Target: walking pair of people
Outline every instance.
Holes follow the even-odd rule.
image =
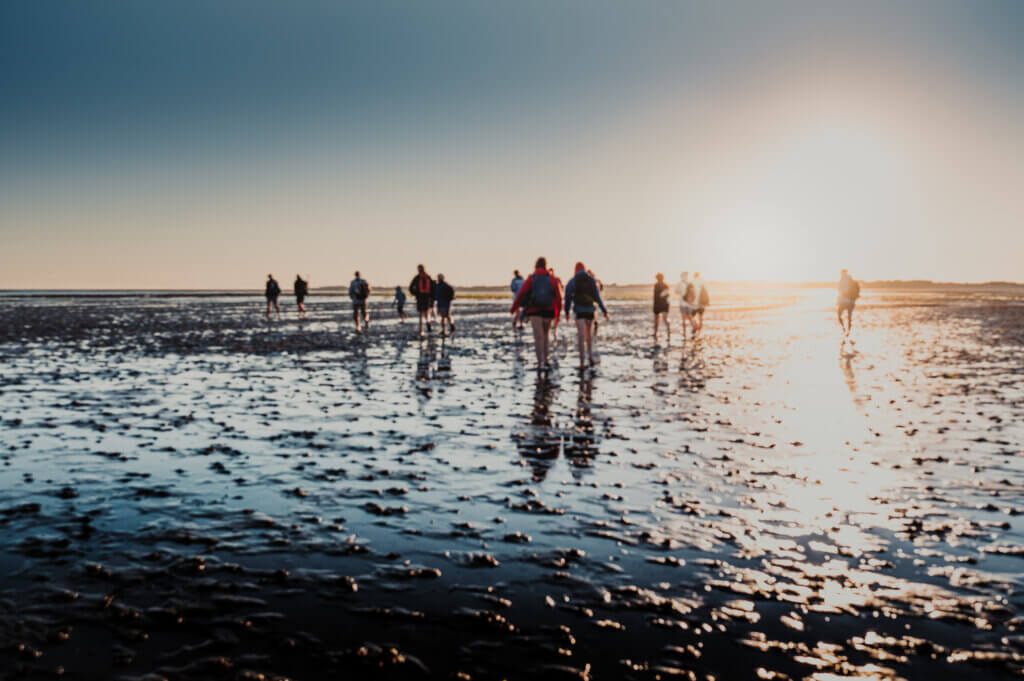
[[[272,274],[268,274],[267,281],[265,287],[265,297],[267,302],[266,315],[270,320],[272,310],[275,310],[279,319],[281,315],[278,299],[282,291],[278,283]],[[302,279],[300,275],[296,275],[296,279],[294,285],[294,292],[296,299],[298,313],[299,317],[303,317],[307,314],[304,306],[304,301],[308,293],[308,281]]]
[[[534,337],[538,371],[549,371],[551,367],[549,355],[550,347],[549,334],[563,307],[563,294],[559,280],[549,271],[545,256],[536,260],[534,272],[518,288],[510,312],[516,320],[523,318],[529,319]],[[581,369],[589,359],[591,365],[595,363],[592,346],[595,305],[599,306],[606,319],[608,315],[596,281],[587,271],[582,262],[577,262],[574,276],[565,289],[565,309],[567,322],[572,312],[577,316],[578,346]]]
[[[446,322],[452,334],[455,330],[451,312],[451,307],[455,294],[453,287],[447,282],[443,274],[438,274],[436,282],[426,271],[424,265],[420,264],[417,268],[417,273],[410,282],[409,291],[415,299],[419,318],[419,336],[424,337],[424,326],[427,333],[431,332],[430,316],[436,303],[438,316],[441,324],[441,332],[444,336]],[[396,291],[396,301],[400,294],[404,305],[404,292]],[[404,312],[399,306],[399,313],[404,318]]]

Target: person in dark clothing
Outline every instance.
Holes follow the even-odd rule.
[[[294,294],[296,298],[298,313],[299,317],[304,317],[306,313],[304,305],[304,301],[308,291],[308,281],[302,279],[300,275],[297,274],[294,284]]]
[[[267,303],[266,315],[269,320],[272,307],[276,312],[280,319],[280,309],[278,301],[281,291],[279,284],[274,278],[272,274],[268,274],[268,278],[265,288],[265,295]]]
[[[408,318],[404,311],[404,307],[406,300],[406,295],[401,286],[396,286],[393,301],[393,303],[399,316],[401,321],[403,322]]]
[[[445,325],[446,319],[450,328],[450,332],[454,334],[455,328],[451,315],[451,303],[455,296],[454,288],[447,282],[443,274],[438,274],[435,289],[435,298],[437,305],[437,312],[440,322],[442,335],[445,335]]]
[[[653,302],[654,322],[654,340],[657,341],[659,325],[659,320],[664,320],[667,336],[670,343],[671,337],[671,333],[670,324],[668,316],[669,310],[670,287],[665,283],[663,274],[659,272],[656,276],[656,282],[654,286],[654,298]]]
[[[591,366],[595,365],[595,359],[592,348],[592,328],[595,322],[595,304],[599,307],[607,321],[608,314],[596,281],[588,272],[582,262],[576,262],[574,276],[565,287],[565,317],[568,322],[571,312],[575,314],[578,334],[578,349],[581,369],[585,367],[585,359],[588,359]]]
[[[348,292],[353,306],[353,318],[357,332],[368,330],[369,321],[366,304],[370,292],[370,288],[366,280],[362,279],[359,271],[354,272],[354,278],[350,284]]]
[[[415,299],[419,318],[419,336],[423,337],[425,324],[427,333],[431,332],[431,326],[429,320],[429,315],[433,305],[436,285],[432,278],[426,272],[424,266],[421,264],[417,266],[418,271],[410,283],[409,290]]]

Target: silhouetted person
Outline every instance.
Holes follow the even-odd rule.
[[[696,307],[693,314],[693,318],[695,322],[695,329],[697,334],[702,332],[703,326],[704,314],[710,303],[709,292],[700,272],[696,272],[692,283],[695,289],[696,303]]]
[[[669,313],[669,305],[670,291],[669,286],[665,283],[663,274],[659,272],[656,276],[656,283],[654,284],[653,295],[654,331],[654,340],[657,342],[659,326],[659,321],[663,319],[669,343],[671,339],[671,331],[668,313]]]
[[[582,262],[576,262],[574,277],[570,280],[565,289],[565,319],[569,321],[570,311],[576,315],[579,360],[581,370],[585,365],[585,361],[589,360],[590,366],[595,364],[592,346],[593,342],[592,328],[595,320],[595,304],[599,307],[607,320],[608,314],[600,293],[596,280],[587,271]]]
[[[278,283],[274,278],[272,274],[268,274],[268,278],[265,288],[265,295],[267,303],[266,315],[269,320],[272,307],[277,313],[280,318],[280,308],[278,303],[278,299],[281,293],[280,287]]]
[[[368,330],[368,325],[367,300],[370,293],[370,289],[369,285],[365,280],[361,278],[360,271],[354,272],[354,278],[350,284],[348,291],[353,307],[353,318],[356,331]]]
[[[546,257],[539,257],[536,262],[535,271],[527,278],[516,297],[510,310],[510,314],[516,314],[517,310],[523,309],[523,314],[530,319],[534,337],[538,371],[549,371],[551,366],[548,360],[549,352],[549,334],[553,321],[559,314],[561,307],[561,293],[547,267]]]
[[[838,287],[837,312],[838,320],[845,336],[849,336],[852,329],[852,316],[856,302],[860,294],[860,286],[851,276],[846,269],[842,269]],[[846,314],[846,321],[844,325],[843,315],[844,311]]]
[[[435,291],[435,283],[425,270],[425,266],[421,264],[417,266],[418,271],[410,283],[409,290],[416,300],[417,310],[419,318],[419,336],[423,337],[425,324],[427,333],[431,331],[429,316],[433,303]]]
[[[404,306],[406,302],[406,295],[401,286],[396,286],[393,301],[396,311],[400,318],[403,322],[408,318],[404,310]]]
[[[689,322],[692,336],[696,334],[696,325],[693,316],[696,309],[696,290],[693,284],[688,279],[688,272],[684,271],[680,273],[680,279],[676,286],[680,316],[681,328],[681,332],[685,341],[686,335],[686,326]]]
[[[451,315],[451,305],[456,293],[453,288],[445,279],[444,275],[439,273],[437,276],[437,280],[435,288],[435,298],[437,306],[437,311],[440,322],[442,335],[445,335],[445,323],[447,322],[450,328],[450,333],[454,333],[455,327]]]
[[[514,298],[515,298],[524,282],[524,279],[517,268],[510,283],[510,290]],[[522,329],[523,325],[518,310],[516,314],[513,318],[513,324],[514,328]]]
[[[296,298],[298,313],[300,317],[304,317],[306,312],[304,305],[304,301],[308,291],[308,281],[302,279],[300,275],[297,274],[294,284],[294,294]]]

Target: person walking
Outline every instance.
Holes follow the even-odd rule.
[[[838,320],[845,337],[849,337],[852,327],[852,316],[857,299],[860,294],[860,285],[851,276],[845,267],[841,272],[838,288],[837,311]],[[843,315],[844,311],[846,314],[846,321],[844,325]]]
[[[296,299],[298,314],[299,317],[305,317],[306,313],[304,305],[304,301],[308,293],[308,281],[302,279],[300,275],[297,274],[294,284],[294,294]]]
[[[440,323],[442,336],[445,335],[445,323],[447,322],[450,328],[450,333],[454,333],[455,327],[451,315],[451,305],[456,293],[453,288],[446,280],[443,274],[437,274],[437,280],[435,288],[435,298],[437,306],[437,311]]]
[[[702,333],[705,309],[709,306],[710,302],[709,292],[700,272],[696,272],[692,283],[695,291],[695,309],[693,313],[693,318],[696,324],[696,335]]]
[[[510,289],[514,299],[515,298],[524,282],[524,278],[521,276],[520,271],[516,269],[510,284]],[[523,329],[523,324],[518,311],[513,318],[513,327],[516,329]]]
[[[588,272],[582,262],[577,262],[575,266],[575,274],[565,288],[565,319],[569,320],[571,311],[576,316],[577,338],[577,343],[581,369],[585,368],[585,357],[591,366],[596,364],[593,352],[593,335],[592,330],[595,320],[595,302],[607,321],[608,313],[600,294],[599,288],[596,281]]]
[[[272,274],[268,274],[268,278],[265,287],[265,297],[267,302],[266,315],[268,320],[270,319],[272,307],[276,312],[280,319],[280,308],[278,303],[278,299],[281,293],[281,289],[278,283],[274,278]]]
[[[354,278],[350,284],[348,291],[353,307],[353,319],[357,333],[361,331],[367,331],[369,324],[367,309],[367,300],[370,293],[370,287],[366,280],[362,279],[359,271],[354,272]]]
[[[559,297],[564,299],[564,288],[560,279],[555,275],[555,271],[553,267],[549,267],[549,273],[553,282],[556,287]],[[551,334],[552,342],[552,346],[557,346],[557,332],[560,321],[560,316],[556,315],[552,323],[552,330]]]
[[[696,308],[696,292],[694,286],[688,279],[688,272],[684,271],[680,273],[680,279],[676,286],[680,316],[680,326],[684,341],[686,338],[686,325],[689,324],[691,328],[691,336],[696,335],[696,326],[693,318],[693,314]]]
[[[424,266],[421,264],[417,266],[418,271],[411,281],[409,287],[409,291],[415,297],[419,321],[419,337],[424,337],[424,324],[427,332],[431,332],[429,316],[433,303],[436,284],[426,272]]]
[[[538,372],[549,371],[551,367],[549,360],[549,334],[553,319],[558,317],[561,307],[561,295],[548,270],[546,258],[541,257],[536,260],[535,270],[524,282],[512,304],[510,314],[515,314],[522,309],[524,316],[530,319],[534,337]]]
[[[401,286],[396,286],[393,300],[392,302],[401,321],[403,322],[408,318],[404,311],[404,307],[406,300],[406,295]]]
[[[663,274],[659,272],[656,276],[656,282],[654,286],[653,293],[654,333],[654,339],[657,343],[659,327],[659,322],[663,319],[669,343],[671,340],[671,333],[669,317],[669,301],[670,293],[669,286],[665,283]]]
[[[598,288],[598,293],[603,293],[604,287],[602,280],[596,277],[596,276],[592,269],[587,269],[587,272],[596,283]],[[595,340],[597,336],[600,324],[598,319],[596,317],[593,321],[593,328],[592,335]]]

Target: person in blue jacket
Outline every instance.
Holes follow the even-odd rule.
[[[582,262],[577,262],[574,275],[565,288],[565,313],[567,322],[570,317],[570,311],[576,315],[576,321],[578,336],[577,342],[581,368],[585,368],[585,357],[591,365],[595,365],[595,361],[592,345],[595,305],[599,307],[607,321],[608,313],[600,294],[600,290],[596,281],[587,271]]]

